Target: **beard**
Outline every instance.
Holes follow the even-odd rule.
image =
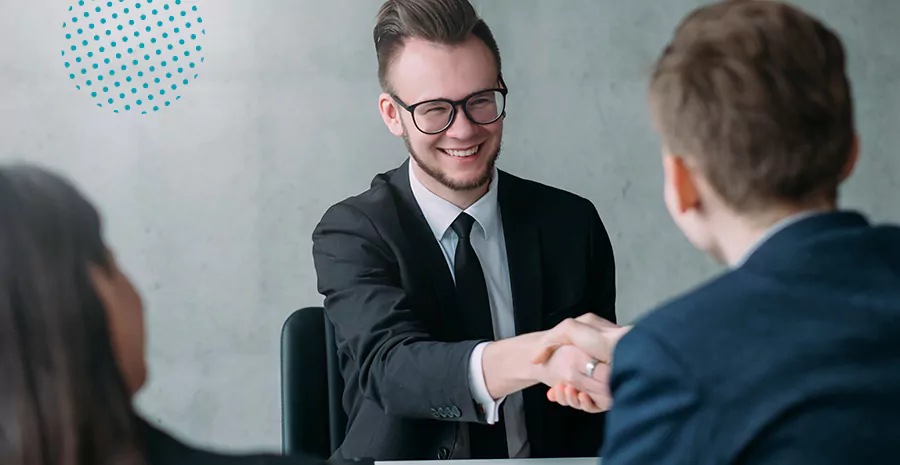
[[[500,147],[492,154],[488,155],[488,162],[483,173],[473,180],[461,182],[454,180],[441,170],[426,163],[416,152],[411,145],[409,140],[407,128],[403,124],[403,133],[402,137],[406,147],[412,157],[422,170],[429,176],[437,181],[444,186],[455,191],[468,191],[478,189],[489,183],[492,179],[495,165],[500,153]]]

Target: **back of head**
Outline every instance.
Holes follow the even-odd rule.
[[[501,59],[498,46],[489,27],[479,16],[468,0],[388,0],[380,7],[373,33],[378,63],[378,75],[382,89],[386,92],[392,92],[389,76],[390,65],[402,48],[406,40],[415,38],[445,45],[457,45],[467,40],[471,34],[483,41],[491,51],[496,61],[498,74],[501,69]]]
[[[59,177],[39,168],[28,166],[0,167],[0,374],[0,463],[7,465],[90,465],[140,463],[136,437],[137,422],[132,409],[130,396],[118,369],[107,329],[106,313],[90,281],[88,265],[108,266],[98,214],[74,187]]]
[[[656,64],[649,91],[649,98],[654,119],[669,153],[683,157],[694,165],[729,207],[741,214],[755,214],[774,206],[804,206],[824,201],[834,203],[838,186],[854,150],[855,134],[852,98],[846,73],[844,48],[838,37],[818,20],[787,4],[766,0],[729,0],[698,8],[682,22]]]

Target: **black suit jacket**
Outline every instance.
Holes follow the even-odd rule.
[[[373,461],[369,460],[351,461],[335,457],[328,461],[318,458],[301,455],[284,456],[263,453],[236,455],[223,454],[199,449],[188,445],[170,434],[140,419],[139,423],[143,433],[148,465],[352,465],[373,465]]]
[[[632,331],[620,340],[614,354],[611,384],[614,403],[609,415],[603,465],[636,464],[791,464],[900,464],[900,228],[883,226],[873,227],[859,213],[839,212],[804,219],[776,233],[749,256],[745,264],[662,306],[638,322]]]
[[[442,252],[413,196],[409,182],[407,161],[399,168],[376,176],[369,190],[330,207],[313,233],[313,255],[326,313],[335,326],[340,362],[346,385],[343,402],[349,418],[347,436],[336,455],[384,460],[457,458],[457,431],[461,422],[485,422],[468,388],[469,355],[479,341],[448,341],[446,326],[454,319],[454,283]],[[610,239],[593,205],[584,198],[499,171],[498,196],[508,256],[516,329],[519,334],[550,328],[566,318],[591,312],[615,322],[615,271]],[[523,392],[526,427],[533,457],[597,456],[605,415],[592,415],[553,404],[546,399],[546,387],[535,386]]]

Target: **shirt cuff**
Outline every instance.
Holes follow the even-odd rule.
[[[505,396],[497,400],[493,399],[489,393],[484,379],[483,366],[483,353],[485,348],[489,342],[484,342],[477,345],[470,356],[470,360],[469,387],[474,399],[480,406],[484,414],[488,424],[493,424],[497,422],[499,418],[499,410],[502,403],[505,399]]]

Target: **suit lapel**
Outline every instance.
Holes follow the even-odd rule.
[[[498,184],[498,197],[505,239],[517,335],[541,330],[542,318],[542,283],[541,242],[540,231],[530,209],[533,203],[517,179],[499,170],[500,178]],[[534,386],[523,391],[526,428],[532,453],[539,453],[544,450],[541,407],[547,400],[543,398],[544,390],[541,386]]]
[[[500,176],[498,187],[498,197],[505,239],[517,335],[540,330],[542,294],[540,235],[537,223],[533,218],[529,209],[530,203],[525,192],[517,186],[517,180],[499,170]]]
[[[427,269],[434,278],[432,282],[436,296],[436,302],[439,309],[440,327],[449,328],[455,320],[453,316],[455,312],[455,286],[444,256],[439,244],[435,238],[412,192],[410,185],[408,167],[409,159],[389,176],[389,183],[398,203],[399,219],[401,230],[407,239],[407,256],[412,258],[418,265],[418,269]],[[449,334],[441,334],[445,337]]]

